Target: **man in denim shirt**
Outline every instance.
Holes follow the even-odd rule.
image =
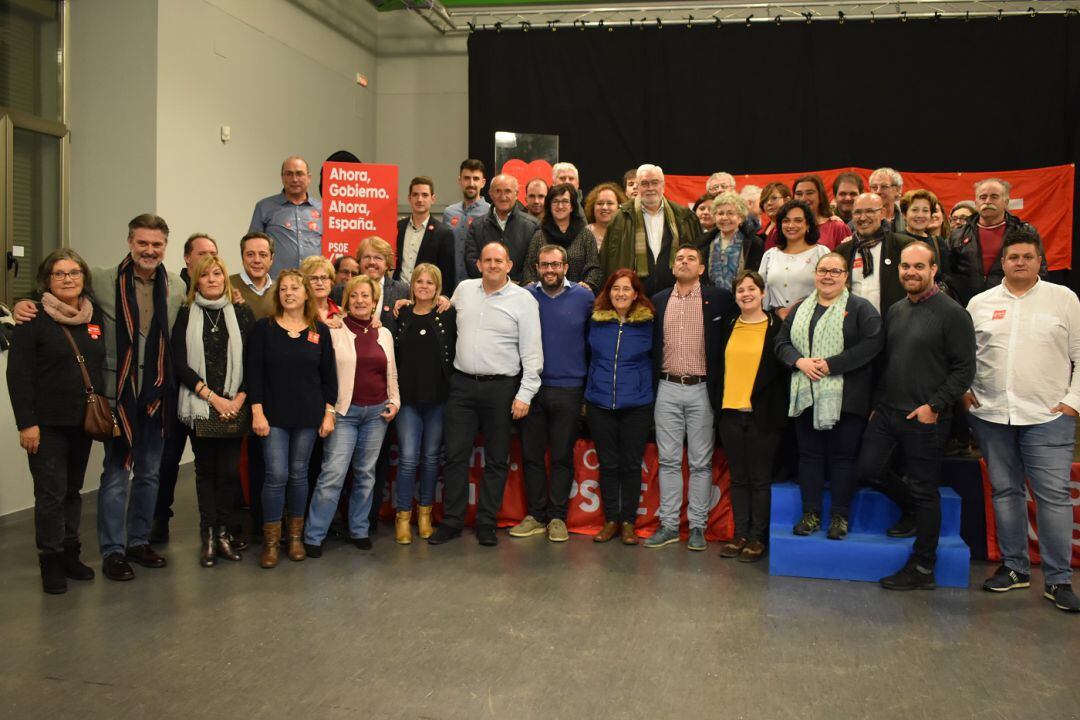
[[[291,156],[283,162],[281,172],[282,192],[263,199],[256,204],[248,232],[265,233],[274,239],[275,255],[270,274],[272,281],[281,269],[296,268],[305,257],[322,254],[322,209],[321,200],[310,196],[308,190],[311,178],[307,162],[299,156]]]

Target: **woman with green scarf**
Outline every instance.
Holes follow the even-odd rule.
[[[788,415],[794,418],[799,452],[799,478],[804,515],[792,531],[797,535],[809,535],[822,528],[822,501],[827,479],[832,491],[831,519],[827,535],[829,539],[842,540],[848,532],[848,515],[856,484],[854,466],[871,406],[873,377],[873,361],[885,344],[881,317],[869,301],[851,294],[847,288],[848,267],[845,257],[834,252],[821,257],[815,268],[815,290],[803,301],[793,306],[776,340],[777,355],[782,362],[792,369]]]

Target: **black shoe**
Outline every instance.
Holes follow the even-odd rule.
[[[160,519],[153,519],[149,542],[157,544],[167,544],[169,540],[169,518]]]
[[[128,547],[126,553],[126,558],[146,568],[161,568],[166,566],[167,562],[166,558],[153,550],[149,544]]]
[[[134,579],[135,575],[133,570],[121,552],[114,552],[106,556],[103,560],[102,567],[103,573],[108,579],[116,581],[128,581]]]
[[[54,552],[46,553],[39,553],[39,562],[43,591],[48,594],[62,594],[67,592],[67,582],[64,564],[64,556],[62,552]]]
[[[1009,568],[1003,563],[993,575],[986,580],[982,585],[982,589],[986,591],[997,592],[1006,592],[1013,589],[1030,587],[1030,575],[1018,572]]]
[[[305,554],[309,558],[322,558],[323,548],[321,544],[315,545],[304,543]]]
[[[914,515],[908,514],[904,514],[898,522],[887,530],[887,536],[897,538],[905,538],[914,537],[917,532],[917,527]]]
[[[461,534],[461,529],[443,524],[436,528],[434,532],[427,540],[428,544],[437,545],[459,538]]]
[[[1046,584],[1044,590],[1044,597],[1053,602],[1056,607],[1066,612],[1075,613],[1080,612],[1080,599],[1073,592],[1070,584]]]
[[[242,557],[231,534],[226,526],[220,526],[217,531],[216,544],[216,552],[218,557],[234,562],[242,560]]]
[[[821,519],[819,514],[811,512],[806,512],[797,524],[793,527],[793,534],[801,536],[808,536],[821,529]]]
[[[379,520],[377,517],[369,519],[369,536],[374,534],[378,534],[379,526]]]
[[[496,535],[495,528],[484,526],[476,528],[476,535],[478,543],[483,546],[495,546],[499,543]]]
[[[81,548],[81,544],[77,542],[64,544],[64,568],[67,579],[86,581],[94,580],[95,573],[92,568],[81,562],[80,558]]]
[[[893,575],[882,579],[880,583],[883,588],[903,591],[919,589],[932,590],[936,588],[934,571],[925,572],[919,569],[915,560],[909,560],[901,570]]]
[[[200,546],[200,565],[203,567],[213,567],[216,563],[216,540],[214,528],[201,529]]]
[[[361,538],[352,538],[352,542],[357,549],[366,551],[372,549],[373,545],[370,537],[365,537]]]
[[[833,513],[827,533],[827,538],[831,540],[842,540],[848,535],[848,519],[840,515]]]

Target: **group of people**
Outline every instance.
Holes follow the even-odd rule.
[[[414,503],[418,536],[434,546],[457,539],[465,525],[474,438],[483,433],[484,466],[474,528],[480,545],[495,545],[513,427],[520,432],[528,512],[508,534],[564,542],[575,445],[583,415],[599,459],[604,524],[592,540],[657,548],[680,542],[684,446],[689,471],[686,548],[704,551],[717,439],[729,457],[735,532],[719,554],[752,563],[768,551],[770,484],[795,464],[805,511],[791,532],[844,540],[853,495],[860,482],[887,493],[904,511],[890,536],[915,538],[909,562],[880,583],[889,589],[931,589],[940,524],[939,473],[952,414],[966,412],[989,465],[1003,563],[983,588],[1000,592],[1030,585],[1024,479],[1030,479],[1037,502],[1046,596],[1063,610],[1080,611],[1071,583],[1071,516],[1068,483],[1080,389],[1080,302],[1071,290],[1045,281],[1044,249],[1035,229],[1007,212],[1009,184],[993,178],[975,183],[975,202],[953,209],[951,233],[932,191],[902,192],[900,176],[890,169],[838,178],[831,201],[817,175],[739,193],[727,172],[709,177],[701,214],[667,199],[662,168],[649,164],[583,194],[573,164],[557,163],[550,181],[528,182],[524,204],[515,177],[496,174],[484,202],[485,166],[470,158],[458,169],[462,198],[435,220],[432,178],[413,177],[394,246],[378,236],[362,240],[355,257],[321,257],[321,209],[306,161],[292,156],[281,166],[282,192],[260,201],[240,245],[242,270],[230,276],[211,236],[195,233],[184,244],[185,269],[177,276],[162,266],[170,228],[160,216],[140,215],[128,224],[128,251],[117,267],[92,269],[71,249],[56,250],[39,267],[37,298],[19,301],[7,383],[35,485],[35,524],[44,590],[63,593],[67,579],[91,579],[94,571],[80,561],[79,496],[92,440],[85,419],[88,396],[107,398],[114,412],[98,497],[98,536],[107,578],[130,581],[134,564],[154,569],[167,563],[150,543],[167,539],[179,458],[189,437],[194,451],[202,566],[240,559],[247,544],[240,512],[245,508],[262,540],[261,567],[319,557],[334,528],[362,550],[370,549],[388,466],[388,429],[393,423],[400,448],[394,502],[396,543],[411,544]],[[652,430],[659,458],[660,528],[641,542],[636,531],[642,461]],[[436,528],[431,518],[441,464],[444,515]],[[825,486],[833,492],[830,518],[821,517]],[[248,493],[241,492],[240,465],[247,465]]]

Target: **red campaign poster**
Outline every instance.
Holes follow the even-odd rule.
[[[1014,171],[929,173],[907,171],[897,168],[904,180],[904,190],[924,188],[936,193],[948,213],[956,202],[974,199],[973,182],[990,177],[1003,179],[1012,185],[1009,211],[1033,225],[1039,231],[1044,243],[1049,270],[1071,269],[1072,254],[1074,178],[1075,165],[1064,165]],[[674,201],[690,206],[704,193],[707,176],[666,175],[666,195]],[[779,174],[735,175],[738,189],[750,183],[763,188],[768,182],[780,181],[791,187],[794,180],[805,173],[777,173]],[[860,175],[866,185],[872,169],[850,167],[816,171],[821,176],[831,196],[832,183],[840,172],[854,172]]]
[[[322,177],[323,199],[323,255],[332,260],[344,255],[355,255],[361,240],[377,235],[395,247],[396,238],[398,166],[363,163],[328,163],[323,164]]]
[[[599,531],[604,521],[599,482],[598,460],[591,440],[578,439],[574,452],[574,481],[571,488],[567,520],[568,530],[573,533],[591,535]],[[732,538],[734,527],[729,494],[730,480],[726,457],[721,449],[716,449],[713,461],[713,480],[706,536],[709,541],[721,541]],[[655,531],[659,524],[658,514],[659,498],[657,451],[654,443],[648,443],[642,461],[642,478],[636,527],[640,536],[647,537]],[[516,524],[528,513],[519,440],[515,434],[511,442],[510,465],[502,506],[498,515],[498,526],[505,528]],[[478,486],[484,470],[483,438],[477,437],[470,463],[469,492],[466,525],[472,526],[475,521]],[[394,518],[393,484],[397,468],[397,442],[391,446],[389,479],[382,500],[380,515],[385,521]],[[684,490],[679,526],[684,540],[688,534],[686,510],[688,471],[684,453],[683,466]],[[437,523],[442,517],[442,483],[437,486],[433,516]]]
[[[988,470],[985,459],[980,459],[980,468],[982,473],[987,534],[987,551],[989,559],[993,561],[1000,561],[1002,557],[997,543],[996,520],[994,513],[992,498],[992,489],[989,479]],[[1073,508],[1072,551],[1071,567],[1080,568],[1080,463],[1073,463],[1071,467],[1069,489]],[[1037,528],[1036,504],[1032,496],[1030,485],[1025,482],[1025,488],[1027,501],[1029,557],[1033,564],[1040,563]]]

